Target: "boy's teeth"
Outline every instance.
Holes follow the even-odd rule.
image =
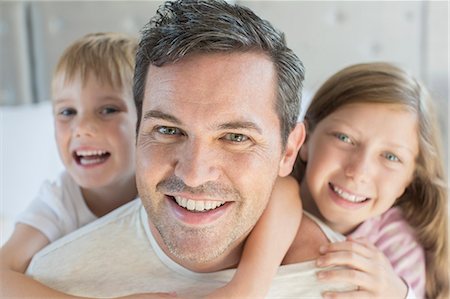
[[[366,198],[366,197],[361,196],[357,196],[346,192],[339,188],[333,185],[332,184],[333,191],[337,193],[340,197],[346,200],[353,202],[361,202],[367,199]]]
[[[98,156],[106,154],[108,152],[101,150],[80,150],[75,153],[79,156]]]
[[[201,212],[211,210],[216,208],[224,204],[226,202],[220,201],[209,201],[193,200],[184,198],[179,196],[175,196],[174,198],[178,205],[190,211],[194,211]]]
[[[102,162],[105,159],[103,158],[97,158],[91,159],[81,158],[80,160],[80,164],[83,165],[90,165]]]

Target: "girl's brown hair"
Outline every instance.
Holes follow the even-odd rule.
[[[416,161],[416,167],[413,180],[404,193],[394,204],[402,209],[405,218],[415,230],[417,239],[425,250],[426,264],[426,298],[431,299],[439,298],[444,299],[449,297],[448,256],[447,212],[447,190],[441,141],[441,134],[431,98],[425,88],[412,76],[396,66],[386,63],[368,63],[354,65],[341,70],[326,81],[316,93],[305,115],[308,136],[320,121],[341,107],[353,103],[399,104],[418,115],[419,154]],[[293,174],[300,182],[304,174],[306,164],[298,158],[295,165]]]

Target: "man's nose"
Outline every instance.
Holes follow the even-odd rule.
[[[78,137],[86,137],[84,136],[93,137],[97,132],[97,124],[95,118],[95,117],[88,115],[77,115],[77,120],[74,124],[73,131],[75,136]]]
[[[189,140],[180,149],[175,167],[175,175],[181,179],[182,179],[185,184],[190,187],[197,187],[211,181],[215,181],[219,178],[220,174],[218,162],[218,153],[210,144],[195,140]]]

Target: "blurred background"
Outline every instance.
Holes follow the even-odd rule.
[[[74,40],[89,32],[106,31],[117,31],[139,36],[139,31],[155,12],[161,1],[0,1],[0,203],[1,244],[8,238],[12,228],[14,218],[36,194],[43,180],[55,178],[62,169],[54,142],[50,100],[50,82],[53,69],[63,50]],[[447,1],[230,1],[248,6],[261,16],[286,33],[288,45],[296,52],[305,65],[306,75],[303,110],[314,91],[332,74],[349,64],[372,61],[386,61],[394,63],[410,71],[428,86],[439,108],[439,118],[442,126],[447,166],[448,160],[448,113],[449,77],[448,20],[449,6]]]

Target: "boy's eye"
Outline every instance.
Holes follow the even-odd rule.
[[[72,108],[64,108],[60,110],[59,109],[58,115],[65,116],[65,117],[70,116],[76,114],[76,110]]]
[[[399,162],[400,160],[397,156],[391,153],[385,153],[384,156],[387,160],[394,162]]]
[[[101,114],[110,114],[115,113],[119,111],[119,109],[114,107],[106,107],[101,110]]]
[[[229,133],[224,136],[224,139],[229,141],[239,143],[249,140],[249,137],[245,135],[236,133]]]
[[[336,133],[336,137],[341,141],[347,143],[352,144],[352,141],[348,135],[341,133]]]
[[[161,126],[157,128],[157,132],[164,135],[178,135],[182,134],[181,130],[175,127],[171,127]]]

